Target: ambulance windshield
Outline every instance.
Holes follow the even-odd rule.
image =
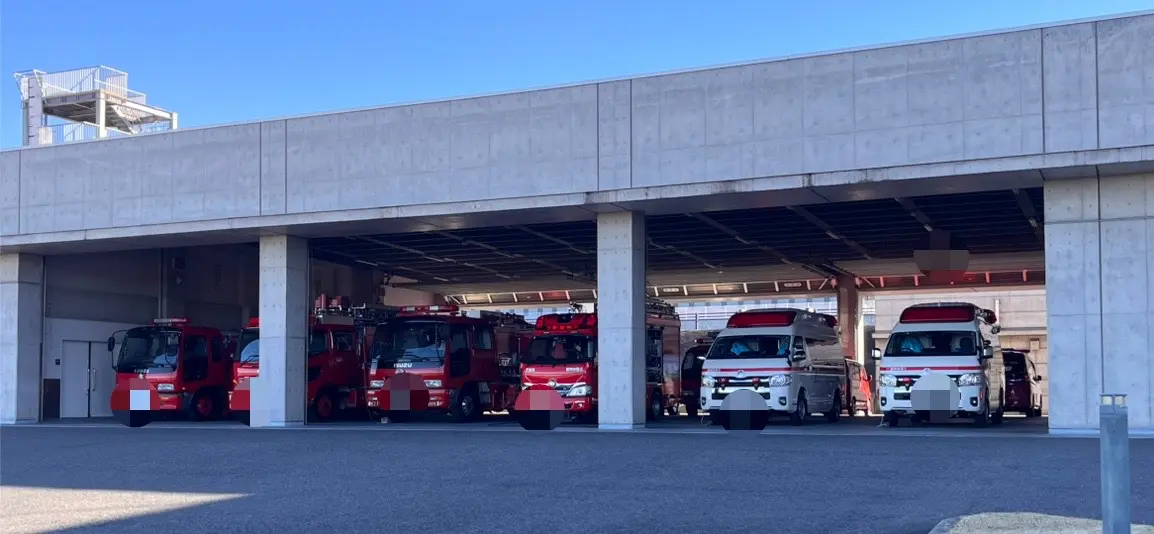
[[[926,331],[922,332],[903,332],[891,334],[885,355],[889,357],[922,356],[978,356],[978,349],[975,333],[971,331]]]
[[[784,358],[789,355],[789,344],[790,336],[784,335],[751,335],[749,336],[727,336],[717,338],[713,343],[706,357],[707,360],[731,359],[751,359]]]

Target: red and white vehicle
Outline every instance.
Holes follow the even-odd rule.
[[[879,398],[886,423],[894,427],[904,415],[916,421],[930,421],[930,414],[916,410],[911,397],[921,381],[927,384],[944,381],[926,378],[933,374],[949,376],[944,383],[956,386],[959,397],[951,417],[972,418],[977,426],[1001,423],[1005,410],[1005,390],[1004,367],[998,333],[1000,329],[994,312],[968,303],[948,302],[913,305],[904,310],[890,335],[884,354],[876,348],[872,357],[880,361]]]
[[[306,394],[309,419],[320,422],[332,420],[342,411],[358,407],[365,384],[364,362],[371,339],[371,329],[367,332],[358,327],[358,321],[364,321],[366,317],[374,323],[389,315],[392,311],[386,308],[356,307],[338,305],[316,308],[311,316],[307,347],[307,374]],[[259,318],[252,318],[239,335],[238,349],[235,353],[233,375],[234,387],[242,380],[256,378],[259,374],[260,357]],[[230,408],[243,420],[247,418],[249,406],[235,404],[230,393]],[[317,304],[321,304],[327,299],[322,295]]]
[[[837,321],[833,316],[796,309],[757,309],[733,315],[713,343],[704,361],[700,403],[701,408],[708,411],[713,421],[723,423],[722,405],[727,396],[737,390],[750,390],[760,394],[771,413],[787,414],[795,425],[804,424],[811,413],[821,412],[832,422],[839,420],[845,405],[843,397],[846,382],[845,359],[836,329]]]
[[[546,385],[555,389],[563,398],[565,408],[572,418],[582,421],[594,421],[597,415],[598,354],[597,349],[597,313],[568,313],[564,314],[548,314],[538,317],[534,334],[528,353],[522,360],[521,378],[523,387]],[[676,409],[680,401],[680,320],[672,306],[660,301],[649,300],[646,311],[646,351],[645,355],[647,420],[659,419],[668,410]]]
[[[192,325],[187,318],[155,318],[152,325],[137,327],[113,334],[106,343],[110,354],[118,345],[117,334],[123,334],[119,340],[119,351],[113,360],[117,386],[134,378],[145,379],[156,388],[160,398],[159,411],[171,413],[184,413],[195,421],[218,419],[226,414],[228,394],[232,385],[232,363],[228,356],[233,349],[219,329]]]
[[[411,373],[422,378],[430,394],[429,411],[447,411],[456,423],[477,420],[486,411],[503,411],[513,408],[519,389],[515,374],[502,369],[502,363],[508,364],[532,327],[519,315],[486,311],[481,311],[478,317],[468,316],[453,305],[403,306],[396,315],[377,326],[367,372],[367,405],[375,418],[385,415],[378,410],[388,403],[381,397],[389,394],[384,389],[387,380],[399,372]],[[387,415],[394,421],[403,421],[409,412],[392,412]]]

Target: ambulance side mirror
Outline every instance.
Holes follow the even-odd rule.
[[[981,359],[989,359],[993,357],[993,349],[990,347],[983,347],[981,354]]]
[[[882,357],[882,353],[880,349],[876,348],[875,348],[871,350],[871,355],[872,359],[876,360],[880,360]]]

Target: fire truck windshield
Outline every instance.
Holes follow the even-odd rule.
[[[370,356],[379,363],[412,362],[443,362],[446,350],[446,341],[449,337],[449,324],[444,321],[424,319],[392,319],[377,327]]]
[[[171,373],[178,367],[181,332],[176,329],[161,327],[137,327],[127,331],[122,341],[115,368],[118,373]]]
[[[238,349],[235,354],[237,354],[237,361],[242,364],[255,363],[259,362],[259,328],[246,328],[241,332],[237,345]]]
[[[708,360],[729,359],[750,359],[783,358],[788,356],[790,335],[751,335],[749,336],[727,336],[717,338],[713,343],[706,357]]]
[[[527,357],[522,359],[523,363],[544,365],[561,364],[592,361],[596,356],[596,339],[590,336],[582,335],[559,335],[555,336],[537,336],[530,343]]]

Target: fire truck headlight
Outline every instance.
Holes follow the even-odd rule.
[[[167,383],[157,384],[156,388],[158,392],[173,392],[175,389],[173,384]]]
[[[791,375],[772,375],[769,380],[769,387],[778,387],[791,385],[792,381]]]
[[[957,385],[961,387],[970,386],[976,386],[981,385],[984,376],[980,373],[967,373],[958,377],[957,381]]]
[[[369,386],[372,389],[382,389],[384,386],[384,380],[374,380],[370,381]]]
[[[590,385],[586,384],[577,384],[568,391],[567,396],[572,397],[581,397],[588,396],[592,394],[592,389]]]
[[[702,384],[706,387],[714,387],[716,383],[714,377],[707,375],[703,375],[702,380]]]
[[[880,378],[880,382],[881,386],[886,387],[895,387],[897,383],[895,376],[890,374],[882,374]]]
[[[441,380],[425,380],[424,383],[427,388],[434,389],[439,389],[443,386]]]

